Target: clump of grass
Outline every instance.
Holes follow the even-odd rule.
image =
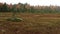
[[[21,18],[8,18],[7,21],[18,22],[23,21],[23,19]]]

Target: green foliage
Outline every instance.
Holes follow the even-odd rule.
[[[5,2],[1,8],[1,11],[4,12],[8,12],[8,9],[10,8],[8,8],[6,3]]]
[[[12,12],[16,14],[16,13],[26,13],[27,11],[28,13],[41,13],[41,14],[48,13],[52,14],[52,13],[60,13],[60,7],[58,6],[56,8],[55,7],[47,6],[44,7],[42,6],[42,8],[40,9],[40,7],[36,8],[35,6],[29,6],[29,4],[25,3],[26,4],[18,3],[18,4],[15,4],[11,6],[13,8],[10,8],[8,7],[9,5],[6,4],[5,2],[2,6],[0,6],[0,12]],[[17,6],[19,6],[18,8]],[[28,7],[30,7],[29,9]],[[27,5],[28,5],[28,6]],[[27,9],[28,8],[28,9]]]

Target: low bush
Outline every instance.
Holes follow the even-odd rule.
[[[24,19],[18,18],[8,18],[7,21],[19,22],[23,20]]]

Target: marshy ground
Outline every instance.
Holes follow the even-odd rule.
[[[0,34],[60,34],[60,14],[38,14],[26,13],[22,13],[15,15],[18,17],[23,19],[24,20],[20,22],[16,22],[8,21],[6,19],[11,17],[12,15],[12,13],[0,13]]]

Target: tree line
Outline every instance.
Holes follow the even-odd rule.
[[[14,12],[27,13],[60,13],[60,6],[52,6],[54,5],[46,6],[38,6],[40,5],[36,6],[31,6],[31,5],[26,3],[24,4],[20,3],[16,4],[10,4],[4,3],[0,3],[0,12]]]

